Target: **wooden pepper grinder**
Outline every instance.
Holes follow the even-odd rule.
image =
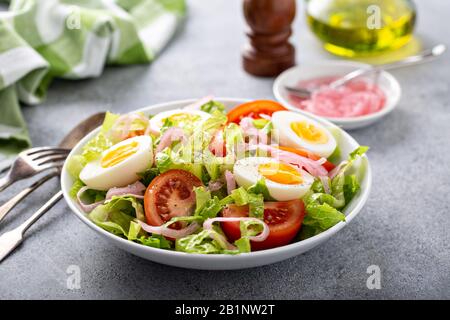
[[[250,30],[246,33],[250,40],[244,49],[243,54],[243,67],[249,73],[256,76],[271,77],[278,75],[283,71],[295,65],[295,48],[288,41],[291,34],[291,24],[294,19],[296,10],[295,0],[244,0],[244,15]]]

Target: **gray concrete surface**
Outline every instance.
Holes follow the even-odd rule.
[[[398,109],[381,122],[368,128],[351,132],[361,144],[372,146],[369,155],[374,174],[373,190],[367,205],[353,222],[329,242],[303,255],[272,265],[248,270],[227,272],[211,272],[179,269],[149,262],[115,248],[87,227],[72,214],[65,203],[61,202],[30,230],[25,243],[0,265],[0,298],[67,299],[142,299],[204,299],[267,298],[271,299],[416,298],[450,298],[450,166],[448,161],[450,152],[450,61],[448,53],[441,61],[394,72],[403,87],[403,97]],[[244,25],[239,1],[190,1],[190,13],[185,27],[157,61],[149,66],[133,66],[125,68],[107,68],[102,78],[77,82],[59,81],[52,85],[47,101],[43,105],[23,108],[35,145],[55,144],[75,124],[90,114],[107,109],[117,112],[124,112],[147,105],[177,99],[199,97],[212,93],[218,96],[258,98],[272,98],[272,79],[258,79],[245,74],[240,67],[240,49],[244,42]],[[448,41],[450,3],[435,0],[419,2],[418,36],[430,42]],[[292,40],[297,47],[299,64],[312,59],[333,58],[324,52],[305,26],[303,14],[299,11]],[[20,223],[57,190],[58,184],[56,179],[35,193],[15,210],[0,227],[2,233]],[[381,290],[371,290],[366,287],[367,267],[377,264],[381,270]],[[77,264],[81,271],[81,289],[72,291],[67,288],[67,267]],[[23,181],[0,196],[2,202],[28,183]]]

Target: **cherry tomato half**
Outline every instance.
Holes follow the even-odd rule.
[[[261,242],[251,242],[252,250],[262,250],[282,246],[290,243],[299,231],[305,215],[304,205],[302,200],[290,200],[292,201],[274,202],[265,202],[264,207],[264,222],[268,224],[270,232],[268,238]],[[234,241],[240,238],[240,222],[222,222],[221,225],[224,232],[230,241]],[[226,207],[222,213],[222,217],[247,217],[249,211],[248,206],[239,206],[231,204]]]
[[[193,189],[202,185],[202,183],[195,175],[183,170],[170,170],[155,178],[148,187],[144,196],[144,205],[146,220],[149,225],[158,226],[177,216],[188,216],[192,214],[195,208],[196,200]]]

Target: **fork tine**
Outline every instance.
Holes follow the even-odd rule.
[[[55,168],[62,168],[63,164],[64,166],[64,161],[59,161],[61,162],[51,162],[46,164],[40,165],[39,166],[38,171],[40,172],[48,169]]]
[[[61,151],[55,150],[51,150],[47,151],[43,151],[38,153],[36,153],[28,157],[33,161],[41,159],[48,156],[57,155],[68,155],[68,152]]]
[[[40,166],[44,164],[58,162],[56,161],[65,160],[67,157],[67,155],[61,155],[55,154],[57,155],[52,155],[45,157],[41,158],[38,160],[36,160],[36,164]]]
[[[70,152],[70,150],[64,148],[50,147],[36,147],[24,151],[23,153],[26,155],[30,156],[35,154],[47,151],[60,152]]]

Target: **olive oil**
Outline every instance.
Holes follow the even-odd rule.
[[[415,8],[411,1],[403,0],[308,0],[306,12],[308,23],[313,32],[324,42],[325,49],[336,55],[351,57],[368,56],[403,46],[411,39],[416,19]]]

